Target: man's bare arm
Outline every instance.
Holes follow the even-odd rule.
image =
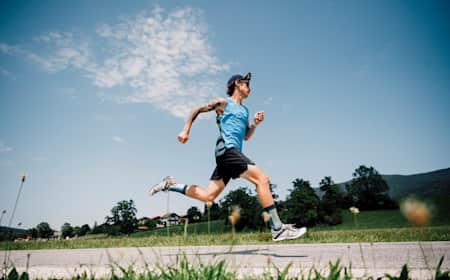
[[[264,120],[264,112],[261,111],[256,113],[253,120],[250,124],[248,124],[246,133],[244,137],[244,140],[248,141],[253,134],[254,133],[257,126],[258,125]]]
[[[218,98],[206,104],[197,107],[192,110],[181,133],[178,135],[178,139],[181,143],[185,143],[188,139],[188,136],[190,132],[190,130],[194,121],[200,113],[211,112],[209,111],[217,110],[223,107],[223,106],[226,102],[226,99],[222,98]]]
[[[246,133],[243,140],[248,141],[253,134],[256,129],[256,125],[252,122],[253,123],[250,123],[247,127]]]

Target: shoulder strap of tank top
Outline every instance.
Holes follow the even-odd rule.
[[[225,142],[222,136],[221,122],[220,121],[221,115],[217,115],[216,118],[216,122],[218,126],[219,130],[219,136],[216,142],[215,153],[215,155],[216,157],[224,154],[225,150]],[[227,102],[225,105],[224,111],[229,102],[229,98],[227,98]]]

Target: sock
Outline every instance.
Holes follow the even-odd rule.
[[[180,184],[176,183],[172,185],[171,185],[168,190],[171,191],[180,193],[185,195],[186,194],[186,190],[188,186],[189,185],[184,184]]]
[[[270,216],[269,224],[272,230],[277,230],[281,229],[282,225],[282,223],[278,215],[277,210],[275,204],[271,205],[271,206],[264,208],[264,212],[265,210]]]

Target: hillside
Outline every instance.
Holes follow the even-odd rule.
[[[443,196],[450,197],[450,168],[443,169],[425,173],[409,175],[382,175],[388,184],[390,189],[390,194],[393,198],[398,199],[406,196],[412,194],[423,197],[428,197]]]
[[[382,175],[382,176],[389,186],[389,193],[392,198],[398,200],[409,195],[413,195],[421,197],[433,198],[437,197],[442,198],[446,198],[450,197],[450,168],[448,168],[424,173],[408,175]],[[337,183],[342,191],[345,191],[345,185],[351,183],[351,179],[341,183]],[[316,189],[317,193],[321,196],[321,190]]]

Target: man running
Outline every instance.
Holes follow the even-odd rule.
[[[201,113],[209,112],[214,110],[217,114],[216,119],[220,133],[216,143],[215,154],[217,165],[211,176],[209,185],[206,189],[199,186],[175,183],[172,177],[168,176],[150,189],[150,196],[162,191],[174,191],[204,202],[212,202],[223,190],[231,178],[235,179],[240,177],[247,180],[255,185],[259,203],[270,216],[270,223],[273,241],[278,241],[297,238],[306,233],[306,227],[296,228],[290,224],[283,224],[280,220],[269,186],[269,177],[242,153],[243,140],[249,140],[257,127],[264,119],[264,112],[257,112],[251,122],[249,122],[249,111],[242,103],[250,94],[250,88],[251,72],[243,76],[238,74],[232,76],[227,82],[227,93],[229,97],[216,99],[207,104],[193,109],[183,129],[178,136],[178,142],[185,144],[188,140],[191,127],[197,116]]]

